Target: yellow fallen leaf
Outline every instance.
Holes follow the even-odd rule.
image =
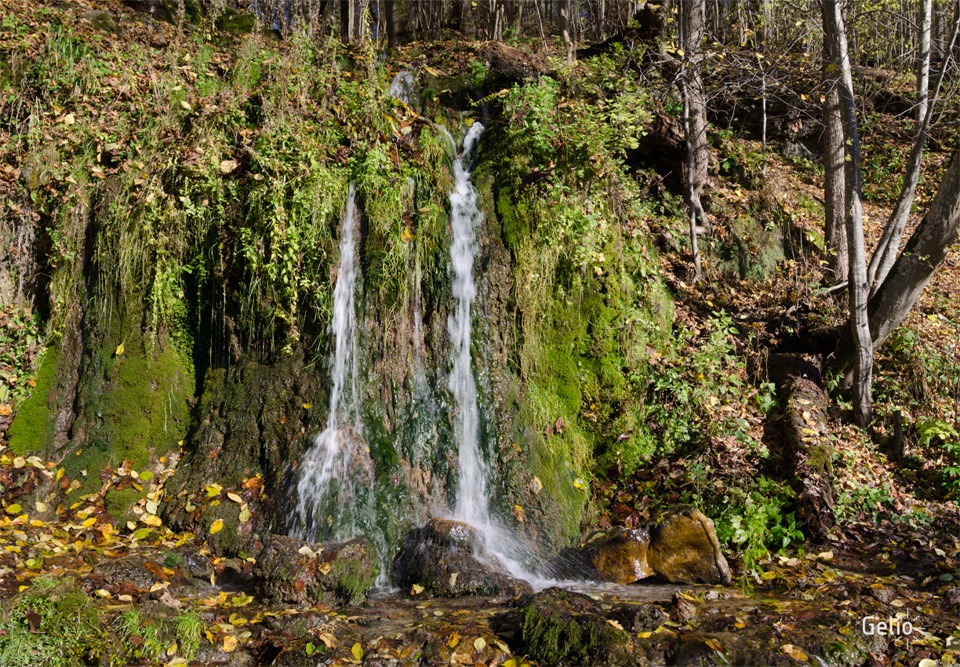
[[[82,524],[81,524],[83,528],[89,528],[95,525],[97,521],[96,517],[90,517],[82,522]]]
[[[115,356],[117,357],[121,356],[124,352],[124,344],[120,343],[117,347],[115,351]]]
[[[35,508],[37,512],[42,513],[47,511],[47,506],[44,502],[37,501],[35,504]]]
[[[336,642],[335,638],[332,634],[328,633],[318,633],[318,639],[324,643],[326,647],[331,649],[336,648]]]
[[[206,486],[205,488],[208,498],[213,498],[217,496],[221,493],[223,487],[218,484],[214,483]]]
[[[423,592],[425,588],[421,585],[417,584],[413,584],[411,588],[411,595],[417,595]]]
[[[314,406],[310,403],[303,403],[303,408],[308,410],[312,408]]]
[[[476,651],[481,652],[486,648],[487,644],[483,637],[478,637],[473,643],[474,647]]]
[[[448,638],[447,645],[451,648],[455,648],[460,640],[460,636],[458,632],[454,631]]]
[[[217,519],[212,524],[209,531],[211,535],[216,534],[223,529],[223,519]]]
[[[243,504],[243,500],[241,496],[233,492],[229,492],[225,495],[231,500],[239,504]]]
[[[229,635],[224,638],[223,645],[223,650],[228,653],[233,652],[237,647],[237,638],[233,636]]]
[[[364,653],[361,644],[358,642],[352,646],[351,652],[354,658],[359,662],[362,658]]]
[[[7,514],[14,515],[19,514],[22,510],[21,505],[17,504],[12,504],[7,506],[5,510]]]
[[[251,517],[251,514],[248,508],[245,507],[240,510],[239,516],[239,520],[241,523],[245,523],[249,521]]]
[[[154,515],[145,515],[140,518],[140,521],[149,526],[158,527],[162,525],[162,520],[158,517]]]
[[[783,652],[798,661],[805,662],[809,660],[809,656],[799,647],[789,644],[785,644],[780,648]]]

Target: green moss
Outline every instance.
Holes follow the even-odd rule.
[[[20,405],[16,417],[8,430],[7,436],[12,450],[19,455],[43,451],[51,445],[55,431],[55,426],[50,407],[51,393],[56,382],[58,355],[55,347],[47,351],[36,374],[37,386],[29,397]]]
[[[377,573],[375,568],[370,567],[367,561],[356,558],[352,558],[344,560],[338,560],[334,565],[334,574],[337,581],[337,589],[340,596],[352,603],[361,601],[369,589],[373,586]]]
[[[173,345],[150,341],[138,331],[115,324],[111,335],[95,354],[80,387],[83,409],[79,419],[89,435],[89,441],[63,460],[67,475],[82,482],[81,493],[90,493],[100,488],[99,471],[108,466],[117,467],[127,460],[136,469],[146,468],[151,458],[160,456],[176,448],[186,434],[189,417],[188,398],[192,396],[194,378],[189,360]],[[122,343],[122,354],[116,353]]]
[[[579,613],[577,601],[570,599],[572,595],[555,591],[549,591],[557,598],[555,606],[533,603],[524,608],[521,618],[520,632],[527,649],[532,657],[547,664],[620,664],[617,648],[627,644],[628,638],[626,633],[611,626],[598,614]]]
[[[129,522],[137,522],[138,516],[132,512],[132,508],[146,495],[146,490],[137,491],[135,488],[131,487],[123,490],[112,489],[108,491],[105,497],[105,505],[107,513],[117,521],[118,525],[122,528]]]

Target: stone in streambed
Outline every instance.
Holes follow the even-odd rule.
[[[651,529],[648,561],[651,568],[657,575],[673,583],[729,584],[731,580],[729,566],[720,549],[713,522],[698,510],[687,506],[680,506],[671,510],[661,523]]]
[[[359,603],[373,584],[377,573],[369,543],[363,539],[356,539],[341,543],[314,544],[286,536],[272,535],[266,542],[256,559],[253,575],[257,594],[268,603],[297,605],[323,603]]]
[[[623,630],[608,622],[599,605],[588,596],[557,588],[549,588],[534,595],[523,598],[520,602],[520,638],[525,652],[536,660],[547,664],[612,665],[635,664],[629,653],[630,636]]]
[[[485,555],[483,563],[475,554],[475,546],[481,541],[475,529],[466,523],[436,518],[409,532],[391,567],[391,579],[404,593],[440,597],[454,597],[468,595],[480,595],[513,597],[533,592],[528,584],[510,576],[493,554]]]
[[[551,572],[557,577],[594,579],[622,584],[628,584],[651,577],[656,577],[675,583],[730,584],[729,567],[720,549],[712,521],[697,510],[686,506],[679,506],[670,511],[659,525],[630,529],[618,528],[598,534],[579,547],[563,551],[551,565]]]

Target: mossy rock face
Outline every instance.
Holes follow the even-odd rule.
[[[274,525],[284,520],[274,515],[273,500],[284,497],[288,490],[285,484],[289,466],[301,453],[307,434],[321,432],[324,414],[314,415],[318,406],[325,404],[324,396],[318,394],[317,381],[320,375],[308,368],[302,349],[296,347],[292,353],[268,360],[258,360],[254,354],[229,369],[214,368],[207,371],[194,429],[186,440],[183,458],[175,474],[166,484],[171,502],[163,508],[165,521],[176,529],[209,536],[210,545],[222,556],[254,555],[262,546],[260,538],[270,533]],[[241,490],[244,481],[259,475],[263,476],[263,490],[269,500],[262,507],[250,500],[251,521],[239,522],[239,505],[231,502],[202,506],[199,512],[188,510],[188,500],[213,481],[229,489]],[[209,530],[218,519],[222,521],[222,529],[212,535]]]
[[[636,663],[629,651],[629,635],[624,631],[616,628],[608,622],[598,604],[587,596],[557,588],[549,588],[524,600],[521,607],[520,638],[528,654],[536,660],[550,665],[627,665]]]
[[[11,449],[18,455],[44,451],[52,445],[55,431],[55,425],[50,403],[56,378],[58,357],[56,348],[52,348],[45,354],[36,376],[37,385],[32,393],[20,406],[16,417],[8,429],[7,436]]]
[[[361,538],[342,543],[313,544],[287,536],[273,535],[267,539],[263,548],[257,556],[257,562],[253,571],[258,595],[268,602],[278,604],[312,605],[319,602],[356,604],[362,601],[366,593],[373,585],[377,572],[369,543]]]
[[[88,346],[81,372],[77,403],[77,419],[73,424],[71,446],[74,451],[64,458],[63,465],[68,477],[81,482],[81,493],[91,493],[100,489],[99,472],[107,467],[119,467],[125,460],[136,470],[144,470],[152,459],[174,450],[187,433],[189,418],[189,400],[194,393],[193,374],[189,358],[172,344],[158,337],[151,340],[135,325],[118,316],[100,345]]]

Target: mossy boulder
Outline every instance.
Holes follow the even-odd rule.
[[[522,600],[520,612],[520,638],[527,653],[536,660],[550,665],[622,665],[635,663],[629,651],[629,634],[609,623],[598,604],[588,596],[557,588],[549,588]]]
[[[469,595],[482,595],[512,597],[533,592],[528,583],[512,578],[493,554],[484,554],[482,562],[477,555],[477,549],[482,542],[475,528],[463,522],[434,518],[422,527],[410,531],[391,567],[391,579],[404,593],[412,593],[422,586],[422,591],[412,594],[442,597],[453,597]]]
[[[29,397],[20,406],[16,416],[8,429],[7,436],[10,447],[16,454],[21,455],[45,450],[52,444],[55,431],[55,423],[50,404],[55,383],[58,365],[57,347],[52,347],[44,356],[41,362],[35,379],[37,384]]]
[[[356,539],[341,543],[315,544],[287,536],[271,535],[256,559],[253,575],[257,594],[269,603],[280,604],[312,605],[318,602],[355,604],[361,602],[375,581],[377,570],[370,545],[365,539]]]

